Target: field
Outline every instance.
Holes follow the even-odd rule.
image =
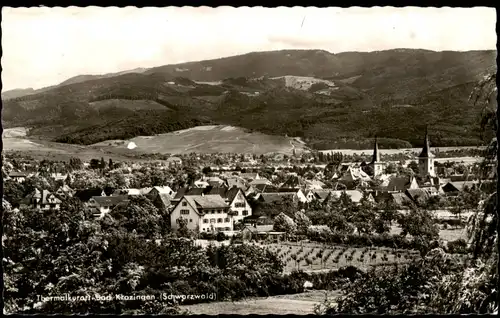
[[[265,298],[256,298],[233,302],[219,302],[181,306],[182,308],[187,309],[193,314],[219,315],[220,314],[234,314],[238,315],[251,314],[269,314],[280,315],[293,314],[302,315],[313,314],[314,306],[320,303],[325,299],[325,294],[330,299],[340,296],[338,291],[312,291],[298,294],[274,296]]]
[[[439,236],[443,241],[453,241],[458,239],[462,239],[467,240],[467,238],[466,229],[462,227],[460,227],[456,228],[440,229]],[[393,225],[391,228],[390,234],[397,234],[401,233],[401,229],[399,226]]]
[[[26,129],[22,127],[5,129],[3,133],[3,148],[4,152],[15,151],[28,155],[36,159],[67,160],[72,157],[78,157],[84,160],[89,160],[93,158],[98,158],[102,157],[111,158],[117,160],[131,160],[126,156],[110,152],[103,149],[99,149],[77,145],[57,143],[44,140],[31,140],[25,137],[26,135]]]
[[[260,133],[251,133],[237,127],[215,125],[213,126],[200,126],[192,128],[154,136],[141,136],[125,141],[106,141],[91,145],[97,148],[107,149],[117,153],[125,152],[131,152],[127,148],[128,142],[133,142],[138,146],[133,151],[140,153],[169,153],[174,154],[195,152],[202,153],[213,153],[222,152],[264,154],[269,153],[282,153],[291,155],[295,146],[299,154],[304,145],[290,138],[279,136],[273,136]]]
[[[294,270],[315,271],[319,271],[337,269],[347,266],[354,266],[359,268],[366,269],[374,265],[391,264],[396,262],[407,263],[418,257],[418,252],[416,251],[378,247],[348,247],[327,245],[323,245],[316,243],[303,243],[298,245],[294,243],[283,243],[281,244],[268,244],[263,247],[277,254],[285,264],[285,272],[289,273]]]
[[[260,133],[251,133],[237,127],[227,126],[201,126],[193,128],[155,136],[142,136],[127,140],[113,140],[101,142],[90,146],[84,146],[52,142],[44,140],[32,140],[26,137],[26,129],[22,127],[5,129],[3,133],[3,145],[5,151],[16,151],[25,152],[34,157],[49,158],[53,160],[66,160],[74,156],[86,160],[102,157],[125,160],[130,160],[132,156],[141,154],[164,153],[178,154],[194,152],[203,153],[211,153],[222,152],[262,154],[269,153],[282,153],[291,155],[294,147],[299,154],[304,148],[304,144],[294,139],[280,136],[273,136]],[[134,150],[127,149],[128,142],[134,142],[137,146]]]

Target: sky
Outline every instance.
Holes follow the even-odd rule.
[[[334,53],[349,51],[374,51],[398,48],[418,48],[438,51],[449,50],[458,51],[496,49],[496,13],[494,8],[477,7],[473,8],[429,8],[407,7],[342,8],[284,7],[272,8],[190,7],[142,8],[129,7],[123,8],[78,7],[58,8],[37,7],[33,8],[14,8],[2,7],[2,75],[3,91],[18,88],[40,88],[57,84],[75,75],[113,73],[142,67],[146,68],[164,65],[224,57],[258,51],[289,49],[322,49]]]

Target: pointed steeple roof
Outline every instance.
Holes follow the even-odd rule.
[[[380,162],[380,155],[378,149],[378,145],[377,138],[375,135],[374,149],[372,161],[372,163],[376,162]]]
[[[430,152],[430,146],[428,134],[428,129],[426,126],[426,130],[424,144],[422,151],[418,157],[421,158],[431,158],[435,156]]]

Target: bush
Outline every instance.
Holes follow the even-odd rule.
[[[227,240],[229,238],[222,232],[218,232],[215,237],[216,237],[216,240],[220,242],[223,241]]]
[[[447,252],[451,254],[455,254],[453,253],[459,254],[463,254],[467,253],[467,242],[463,239],[459,239],[457,240],[448,242],[447,245]]]

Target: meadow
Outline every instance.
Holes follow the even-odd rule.
[[[275,136],[254,132],[250,132],[237,127],[216,125],[208,126],[201,126],[153,136],[139,136],[126,141],[110,140],[102,142],[92,145],[92,147],[105,149],[114,153],[131,152],[127,148],[128,142],[133,142],[138,146],[133,151],[139,153],[168,153],[175,154],[196,152],[199,153],[251,153],[256,154],[277,153],[292,154],[294,147],[299,151],[305,146],[291,138],[280,136]]]

